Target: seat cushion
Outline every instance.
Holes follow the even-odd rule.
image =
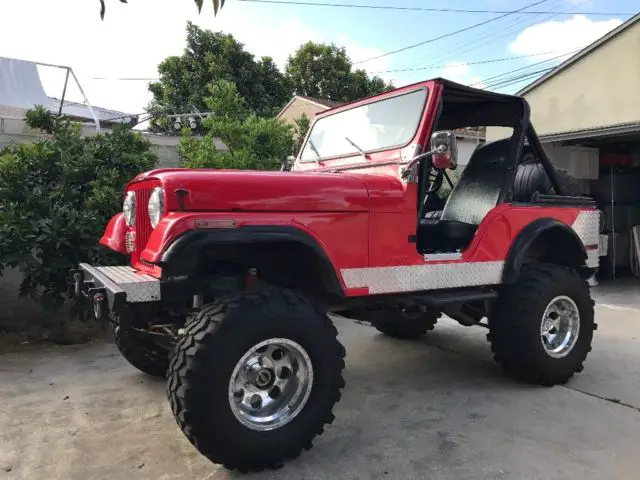
[[[442,220],[435,218],[426,218],[421,220],[419,226],[420,232],[420,236],[429,247],[429,251],[451,252],[463,249],[470,243],[477,229],[476,225],[450,220]]]

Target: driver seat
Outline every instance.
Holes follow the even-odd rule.
[[[506,161],[509,155],[511,138],[484,144],[475,149],[457,184],[450,193],[440,218],[428,218],[420,219],[418,231],[419,235],[421,251],[431,253],[448,253],[461,251],[470,243],[479,225],[490,210],[495,208],[504,184]]]

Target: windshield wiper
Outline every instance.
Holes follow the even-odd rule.
[[[355,148],[356,148],[358,152],[366,158],[368,158],[368,156],[366,152],[348,137],[345,136],[344,138]]]
[[[320,161],[321,157],[318,150],[314,144],[311,140],[308,140],[309,145],[312,151],[316,157],[316,161]]]

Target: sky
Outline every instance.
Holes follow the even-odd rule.
[[[635,0],[541,0],[526,10],[552,12],[535,14],[512,14],[494,20],[500,13],[460,13],[269,4],[257,1],[228,0],[218,16],[214,16],[210,0],[205,0],[205,7],[199,15],[193,0],[129,0],[127,5],[115,0],[106,0],[107,10],[104,22],[99,19],[99,0],[1,0],[0,56],[68,66],[74,70],[91,104],[132,114],[142,113],[150,100],[146,79],[157,77],[157,65],[167,56],[180,55],[184,48],[186,22],[191,21],[204,28],[231,33],[255,56],[271,56],[282,69],[291,53],[306,41],[333,43],[345,47],[355,66],[394,82],[398,86],[440,76],[470,85],[514,93],[535,78],[523,77],[553,66],[621,24],[638,10]],[[511,11],[533,4],[537,0],[306,0],[321,3],[346,3],[383,6]],[[64,82],[64,71],[42,66],[39,70],[47,95],[60,98]],[[78,88],[71,85],[66,96],[71,100],[83,100]],[[431,40],[481,22],[489,23],[437,40]],[[428,42],[414,48],[368,60],[420,42]],[[599,11],[615,15],[596,15]]]

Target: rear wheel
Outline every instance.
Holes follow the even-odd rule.
[[[574,269],[546,264],[533,264],[523,266],[518,282],[503,289],[489,318],[489,335],[495,360],[500,364],[508,375],[527,382],[548,386],[565,383],[577,372],[582,371],[584,362],[591,348],[593,333],[597,326],[594,322],[594,306],[587,283]]]
[[[368,319],[377,330],[385,335],[395,338],[402,339],[413,339],[425,335],[428,331],[433,330],[440,316],[440,312],[430,311],[424,311],[419,308],[412,309],[392,308],[383,308],[368,313]]]
[[[297,293],[282,289],[261,287],[232,294],[202,309],[196,317],[188,322],[171,358],[168,376],[168,392],[171,408],[183,433],[199,451],[213,462],[234,470],[247,471],[278,467],[286,460],[297,457],[303,449],[311,449],[313,438],[322,433],[325,425],[333,421],[332,407],[340,398],[340,390],[344,385],[343,374],[345,350],[337,339],[337,331],[326,315]]]

